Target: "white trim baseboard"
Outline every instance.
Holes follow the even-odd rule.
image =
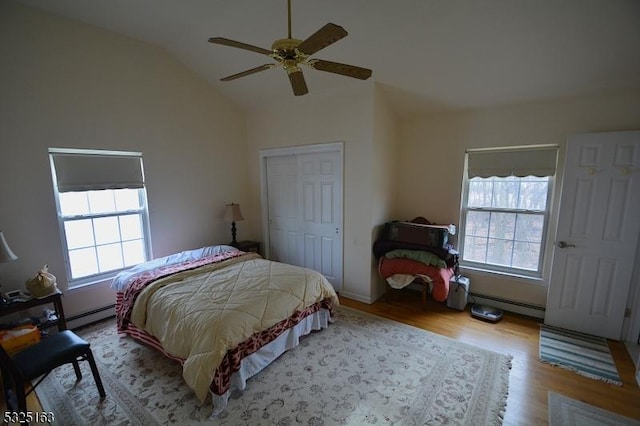
[[[339,295],[360,302],[368,304],[372,304],[376,301],[373,301],[369,298],[365,296],[358,294],[342,290],[342,291],[339,292]]]
[[[115,305],[111,305],[106,307],[82,314],[70,317],[66,320],[68,328],[73,330],[111,317],[115,317]]]

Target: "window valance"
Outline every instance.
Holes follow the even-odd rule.
[[[514,148],[507,149],[469,150],[467,152],[467,169],[469,178],[478,177],[484,178],[493,176],[500,177],[515,176],[519,177],[534,176],[543,177],[555,175],[556,169],[558,147],[554,145],[553,146],[545,145],[546,146]]]
[[[141,153],[112,151],[80,150],[62,150],[50,149],[49,153],[54,167],[54,177],[59,192],[133,188],[144,188],[144,178]]]

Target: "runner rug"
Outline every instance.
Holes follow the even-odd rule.
[[[180,365],[127,337],[117,336],[113,320],[79,331],[91,344],[108,397],[101,402],[86,362],[82,363],[83,379],[76,383],[72,366],[59,367],[36,389],[44,410],[55,414],[55,424],[71,425],[126,424],[208,424],[231,425],[295,424],[316,425],[353,424],[399,424],[501,425],[506,406],[511,357],[469,345],[413,327],[340,306],[335,321],[326,329],[302,338],[299,346],[285,353],[260,373],[249,380],[247,389],[232,395],[226,410],[213,420],[209,420],[211,405],[198,406],[193,393],[183,382]]]
[[[549,402],[549,426],[640,426],[640,421],[625,417],[617,414],[556,393],[549,392],[548,396]]]
[[[605,338],[590,335],[542,324],[540,330],[540,361],[573,371],[584,376],[621,386],[622,382],[619,376],[612,356]]]

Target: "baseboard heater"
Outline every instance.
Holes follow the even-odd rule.
[[[534,305],[487,295],[470,292],[469,295],[472,300],[468,300],[472,303],[474,303],[473,299],[475,299],[475,303],[492,306],[508,311],[537,318],[544,318],[545,312],[545,306]]]
[[[80,314],[65,318],[69,329],[76,329],[80,327],[86,326],[105,319],[115,316],[115,303],[110,305]]]

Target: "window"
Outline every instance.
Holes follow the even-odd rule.
[[[60,150],[50,149],[50,155],[62,242],[70,287],[101,281],[111,278],[121,269],[146,261],[150,258],[150,241],[148,229],[148,214],[142,168],[142,159],[140,153],[131,153],[79,150]]]
[[[461,261],[463,266],[513,274],[538,277],[542,276],[545,243],[548,224],[550,199],[553,187],[557,150],[554,146],[533,149],[472,151],[467,153],[467,167],[464,181],[460,239]]]

